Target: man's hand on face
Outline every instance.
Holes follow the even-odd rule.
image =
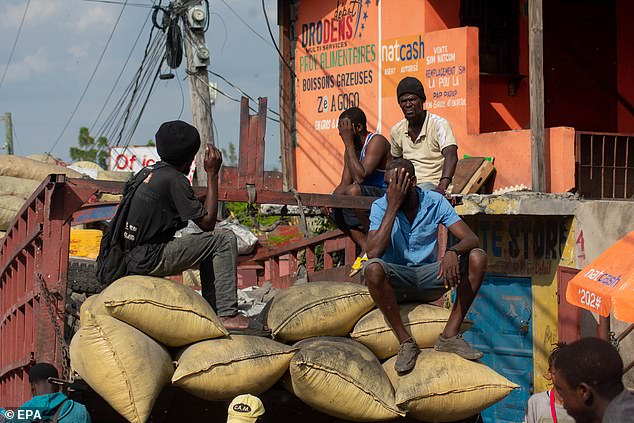
[[[354,136],[355,134],[353,125],[349,118],[346,118],[339,120],[339,124],[338,128],[339,130],[339,134],[343,141],[346,146],[353,146],[354,142]]]
[[[412,178],[404,168],[392,169],[388,178],[388,186],[386,192],[386,196],[388,207],[392,207],[397,210],[401,207],[410,189]]]
[[[204,163],[204,168],[207,173],[218,174],[220,168],[222,164],[222,153],[214,146],[208,143],[206,145]]]
[[[439,276],[436,278],[441,279],[441,277],[444,281],[445,288],[452,290],[459,285],[460,281],[460,273],[458,261],[458,257],[456,252],[451,250],[447,250],[445,254],[441,260]]]

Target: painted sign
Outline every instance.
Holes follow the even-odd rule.
[[[297,23],[298,39],[296,46],[296,75],[297,137],[296,159],[298,172],[298,189],[308,192],[330,192],[338,184],[343,164],[344,146],[338,135],[338,117],[345,110],[354,106],[359,107],[366,113],[369,130],[382,133],[388,137],[390,128],[403,118],[396,97],[396,86],[403,77],[414,76],[423,82],[427,97],[425,108],[451,120],[456,114],[456,110],[466,114],[467,94],[467,45],[464,31],[447,30],[428,33],[421,32],[425,19],[420,0],[400,0],[398,4],[380,1],[362,0],[325,0],[318,2],[300,2]]]
[[[111,147],[110,152],[109,170],[116,171],[124,171],[136,173],[146,166],[150,166],[160,161],[156,146],[129,146],[127,147]],[[195,162],[193,162],[189,173],[187,176],[191,184],[196,167]]]
[[[136,173],[144,167],[152,165],[161,160],[160,159],[155,146],[130,146],[128,147],[112,147],[110,150],[110,155],[109,170],[118,171],[131,171]]]
[[[542,274],[552,274],[563,255],[570,227],[567,219],[562,217],[528,216],[486,218],[482,217],[476,218],[470,216],[463,218],[480,239],[480,246],[487,252],[488,260],[487,272],[519,276],[528,276]],[[456,241],[450,240],[450,244]]]

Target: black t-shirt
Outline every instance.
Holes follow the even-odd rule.
[[[130,252],[130,262],[128,268],[133,273],[146,273],[154,269],[159,263],[164,244],[173,238],[176,231],[185,227],[188,220],[195,220],[207,214],[203,204],[195,196],[192,188],[185,175],[170,165],[160,161],[156,167],[139,187],[132,198],[123,234],[124,242],[124,248]]]

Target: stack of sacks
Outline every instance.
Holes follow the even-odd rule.
[[[120,414],[131,422],[147,422],[155,401],[162,389],[171,382],[196,396],[210,400],[226,400],[243,393],[258,394],[270,389],[288,369],[289,363],[297,349],[269,339],[240,335],[229,336],[210,306],[200,295],[190,288],[166,279],[143,276],[129,276],[117,280],[99,294],[88,298],[80,309],[80,328],[71,342],[71,367]],[[89,363],[100,363],[91,367]]]
[[[299,341],[294,346],[300,350],[291,361],[289,373],[283,380],[284,386],[307,404],[329,415],[353,421],[378,421],[389,420],[405,414],[416,419],[427,421],[448,422],[474,415],[505,397],[518,386],[482,364],[465,360],[454,354],[436,352],[432,348],[451,314],[448,309],[426,304],[405,304],[400,307],[400,313],[406,326],[422,349],[417,367],[409,374],[399,379],[393,370],[395,357],[400,346],[397,339],[380,310],[374,309],[374,304],[366,287],[357,284],[336,282],[318,282],[294,286],[278,294],[271,305],[268,316],[268,324],[276,338],[285,341]],[[463,332],[473,325],[466,321],[461,328]],[[379,360],[390,359],[383,364],[381,370]]]
[[[54,164],[47,163],[23,157],[12,155],[0,155],[0,230],[6,230],[9,224],[23,205],[48,174],[65,174],[70,177],[81,177],[82,175],[68,168]]]

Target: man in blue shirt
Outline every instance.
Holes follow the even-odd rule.
[[[363,268],[363,277],[375,302],[390,324],[401,344],[394,369],[399,373],[407,373],[414,368],[419,349],[415,341],[407,331],[399,314],[398,302],[405,301],[432,302],[439,298],[448,290],[456,289],[456,298],[448,321],[435,346],[436,351],[453,352],[468,360],[476,360],[482,357],[482,353],[472,348],[460,335],[459,329],[480,287],[486,270],[487,260],[486,253],[478,248],[479,240],[473,232],[460,218],[442,195],[433,191],[424,191],[417,187],[414,166],[408,159],[395,159],[387,165],[385,179],[387,190],[385,196],[375,201],[372,206],[367,244],[368,261]],[[438,252],[437,238],[439,224],[444,225],[460,242],[448,248],[442,260],[437,260]]]

